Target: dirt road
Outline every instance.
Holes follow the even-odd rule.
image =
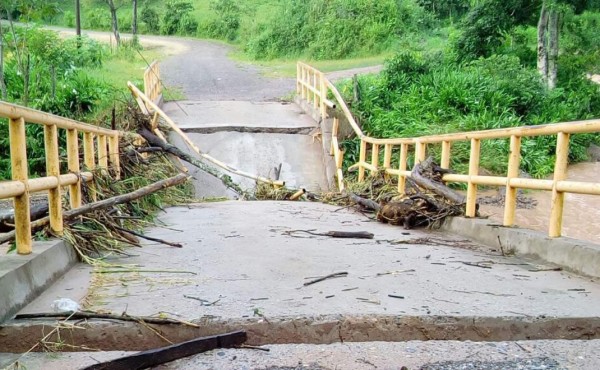
[[[233,47],[216,41],[192,39],[175,37],[153,36],[140,36],[140,41],[143,46],[149,48],[161,48],[161,53],[166,56],[161,62],[162,66],[161,71],[165,84],[171,88],[181,89],[187,99],[203,101],[212,100],[222,100],[267,101],[278,100],[282,97],[290,94],[295,88],[295,81],[291,78],[273,78],[264,76],[260,68],[249,64],[238,63],[229,58],[228,54],[233,51]],[[84,34],[95,40],[108,43],[114,43],[114,37],[109,32],[84,31]],[[63,35],[74,35],[74,30],[55,27],[49,27]],[[122,34],[122,39],[130,39],[132,35]]]

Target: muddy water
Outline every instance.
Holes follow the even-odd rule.
[[[573,194],[566,194],[563,222],[563,236],[600,243],[600,196]],[[525,194],[537,200],[538,204],[534,209],[517,209],[516,224],[521,227],[547,232],[549,227],[549,223],[551,199],[551,191],[533,191]],[[568,170],[568,179],[573,181],[592,182],[600,182],[600,162],[588,162],[571,165]],[[502,222],[503,216],[503,207],[482,205],[481,210],[482,215],[489,215],[492,220]]]

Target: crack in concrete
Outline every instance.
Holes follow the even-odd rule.
[[[187,133],[206,134],[211,134],[219,132],[228,132],[251,133],[280,134],[284,134],[309,135],[318,128],[310,126],[306,127],[260,127],[252,126],[224,125],[222,126],[190,127],[181,127],[182,131]]]
[[[269,322],[257,318],[228,320],[213,318],[209,320],[199,319],[200,327],[195,327],[183,324],[153,325],[164,336],[175,342],[185,341],[201,336],[207,336],[237,330],[247,330],[249,345],[285,344],[329,344],[339,342],[368,342],[381,341],[394,342],[418,340],[482,341],[549,340],[555,339],[572,340],[600,339],[600,317],[575,318],[541,317],[485,317],[372,315],[354,316],[330,315],[310,317],[279,317],[269,318]],[[88,320],[82,329],[68,329],[68,334],[57,332],[66,344],[76,346],[85,343],[86,347],[104,351],[121,350],[146,350],[164,345],[163,340],[146,325],[140,323],[99,320]],[[26,351],[39,341],[41,334],[55,328],[58,322],[46,320],[11,321],[0,328],[0,347],[3,351],[17,353]],[[45,338],[50,342],[58,338]]]

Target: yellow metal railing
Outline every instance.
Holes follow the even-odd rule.
[[[80,135],[83,143],[83,162],[85,170],[92,171],[98,167],[108,169],[110,161],[111,168],[116,177],[119,178],[119,132],[101,128],[54,115],[0,101],[0,118],[8,118],[12,180],[0,182],[0,199],[14,198],[15,241],[19,255],[32,253],[32,243],[30,213],[30,193],[48,191],[49,216],[51,229],[57,234],[61,234],[63,230],[62,205],[61,195],[62,187],[69,186],[70,208],[79,208],[82,203],[81,180],[90,181],[93,177],[92,172],[81,172],[80,153]],[[46,162],[46,177],[29,179],[25,128],[26,124],[44,125],[45,156]],[[60,174],[60,163],[58,133],[59,128],[66,130],[67,174]]]
[[[358,169],[358,181],[364,181],[366,171],[375,172],[382,170],[387,174],[398,177],[398,191],[404,192],[407,177],[412,176],[408,166],[409,150],[414,150],[414,158],[417,163],[425,160],[429,145],[441,145],[441,168],[449,168],[452,143],[470,141],[469,169],[467,174],[446,174],[442,179],[447,182],[467,183],[466,213],[467,217],[475,217],[478,186],[506,186],[506,190],[503,225],[514,226],[518,188],[552,191],[551,210],[549,232],[549,237],[557,237],[561,236],[565,193],[600,195],[600,183],[571,181],[567,181],[567,170],[570,134],[600,132],[600,119],[593,120],[521,127],[408,138],[377,139],[365,135],[358,125],[336,87],[324,77],[323,73],[303,63],[298,63],[297,85],[299,96],[308,101],[319,101],[321,113],[325,119],[326,109],[322,106],[327,100],[327,95],[331,93],[360,141],[359,161],[350,167],[349,170]],[[554,168],[553,180],[519,178],[519,169],[521,158],[521,138],[535,136],[557,136],[556,158]],[[510,153],[508,157],[508,170],[506,176],[479,176],[479,166],[481,141],[494,139],[510,139]],[[332,136],[332,145],[331,152],[334,156],[338,171],[338,186],[340,190],[344,189],[342,165],[344,153],[339,149],[338,136],[339,121],[334,117]],[[391,168],[392,156],[394,152],[399,152],[399,168]],[[383,147],[384,153],[382,161],[379,150]],[[370,161],[366,160],[370,153]]]
[[[153,102],[158,104],[162,97],[162,83],[160,75],[160,69],[158,61],[153,61],[146,69],[144,73],[144,94]]]

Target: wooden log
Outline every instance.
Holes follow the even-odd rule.
[[[199,338],[165,347],[140,352],[133,355],[127,356],[106,362],[95,364],[87,367],[82,370],[136,370],[149,368],[201,353],[220,348],[231,348],[239,346],[247,341],[247,335],[244,330],[225,334]]]
[[[141,127],[138,132],[148,143],[152,147],[156,147],[161,148],[164,152],[172,154],[181,159],[193,165],[203,171],[217,178],[228,188],[240,195],[244,193],[240,186],[233,181],[230,176],[227,175],[220,172],[216,169],[194,158],[188,154],[182,151],[178,148],[161,139],[144,127]]]
[[[446,186],[443,183],[434,181],[426,177],[421,173],[427,169],[431,170],[434,162],[430,156],[428,159],[415,165],[411,173],[411,177],[414,182],[421,187],[429,190],[457,204],[465,204],[465,197]]]
[[[4,233],[9,231],[14,230],[14,226],[15,222],[14,217],[14,211],[4,213],[0,214],[0,232]],[[43,203],[30,206],[30,220],[34,221],[46,216],[48,214],[49,208],[48,203]]]
[[[130,202],[163,189],[180,184],[186,181],[189,177],[185,174],[179,174],[175,176],[149,185],[132,192],[85,205],[81,207],[64,212],[63,217],[64,221],[70,220],[87,213],[102,209],[108,208],[120,204]],[[32,232],[40,229],[47,225],[49,221],[49,217],[45,217],[43,218],[31,223]],[[0,237],[0,244],[13,240],[16,232],[12,231]]]
[[[358,204],[368,209],[375,211],[379,211],[381,207],[378,203],[374,201],[369,199],[363,198],[353,193],[349,193],[348,195],[349,199]]]

